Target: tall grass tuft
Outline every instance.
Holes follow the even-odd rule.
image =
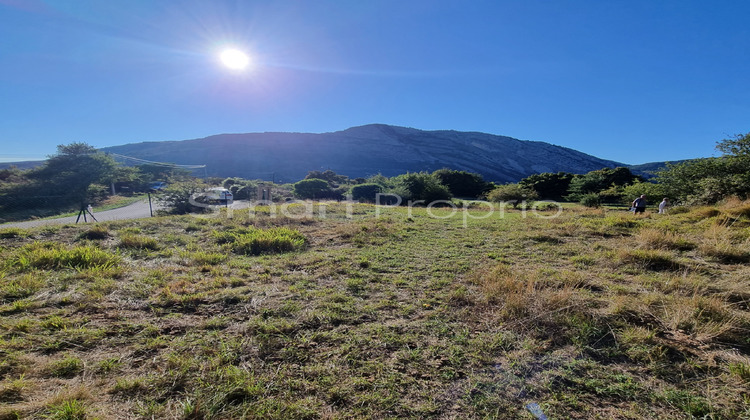
[[[128,233],[121,235],[120,240],[119,246],[123,248],[143,249],[148,250],[158,250],[159,246],[158,242],[153,238],[141,235]]]
[[[29,236],[28,231],[20,228],[4,228],[0,230],[0,239],[7,239],[12,238],[25,237]]]
[[[109,232],[106,226],[100,225],[96,225],[88,230],[83,232],[79,235],[79,239],[100,240],[106,239],[109,236]]]
[[[289,252],[302,249],[306,246],[307,240],[299,231],[293,229],[281,227],[264,230],[253,228],[244,229],[237,232],[219,232],[214,234],[215,240],[220,244],[228,244],[235,253],[247,255],[256,255]]]
[[[623,249],[618,252],[619,263],[631,265],[647,270],[660,271],[679,270],[684,268],[682,264],[676,260],[674,256],[667,252],[659,250],[629,249]]]
[[[19,270],[23,270],[36,268],[41,269],[60,269],[64,268],[83,269],[95,268],[104,269],[115,267],[122,261],[120,257],[93,246],[78,246],[71,248],[66,248],[56,243],[49,243],[36,242],[22,246],[16,254],[12,256],[7,264]]]
[[[670,231],[664,229],[648,228],[644,228],[639,230],[635,237],[636,241],[641,248],[650,249],[679,250],[684,251],[694,249],[696,245],[684,238]]]

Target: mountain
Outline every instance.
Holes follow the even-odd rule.
[[[488,181],[515,182],[534,173],[555,172],[585,173],[592,170],[626,165],[612,161],[600,159],[575,150],[538,141],[525,141],[508,137],[477,132],[441,131],[429,131],[379,124],[372,124],[330,133],[268,133],[224,134],[191,140],[135,143],[100,149],[103,151],[144,160],[182,164],[205,164],[206,168],[200,175],[274,180],[284,182],[295,182],[304,178],[308,171],[329,169],[352,178],[380,174],[392,176],[408,172],[429,171],[445,168],[467,171],[482,174]]]
[[[659,171],[667,168],[667,164],[673,164],[675,165],[684,163],[690,160],[678,160],[676,161],[656,162],[652,162],[641,164],[628,166],[632,173],[643,177],[647,179],[653,178],[655,173]]]

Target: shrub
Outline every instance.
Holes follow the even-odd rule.
[[[314,199],[327,198],[333,193],[328,182],[321,179],[312,178],[302,180],[294,184],[294,194],[303,199]]]
[[[437,178],[439,182],[448,187],[452,196],[471,198],[477,198],[491,188],[491,184],[486,182],[481,175],[464,171],[460,171],[443,168],[432,173]]]
[[[208,206],[197,203],[194,196],[204,190],[205,186],[204,184],[193,182],[177,182],[179,183],[170,184],[157,199],[163,205],[167,208],[166,212],[172,214],[177,214],[200,213],[210,211]]]
[[[382,192],[382,188],[379,184],[371,183],[366,183],[353,186],[350,191],[353,200],[363,201],[370,202],[375,202],[377,194]]]
[[[506,202],[512,204],[515,209],[522,201],[530,200],[534,200],[538,198],[538,195],[535,190],[525,187],[520,184],[505,184],[497,187],[489,193],[487,197],[489,201],[498,202]]]
[[[595,193],[590,193],[582,196],[580,202],[583,205],[590,208],[597,208],[601,206],[601,199],[599,195]]]
[[[401,175],[395,178],[395,190],[396,194],[402,197],[404,205],[409,201],[422,201],[427,204],[437,201],[450,200],[451,194],[448,188],[439,182],[437,178],[430,174],[425,172],[418,173],[409,173]]]

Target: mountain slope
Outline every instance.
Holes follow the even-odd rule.
[[[207,164],[205,174],[209,176],[275,179],[279,181],[294,182],[304,177],[308,171],[330,169],[350,177],[365,177],[379,173],[388,176],[417,171],[433,171],[445,167],[482,174],[487,180],[499,182],[514,182],[534,173],[559,171],[581,173],[605,167],[624,166],[617,162],[600,159],[575,150],[542,142],[517,140],[513,138],[476,132],[429,131],[378,124],[372,124],[331,133],[269,133],[225,134],[192,140],[137,143],[103,148],[104,151],[147,160],[185,164]]]

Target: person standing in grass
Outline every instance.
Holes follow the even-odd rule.
[[[633,201],[632,206],[634,214],[643,213],[645,213],[647,203],[645,194],[640,196]]]
[[[666,209],[668,205],[668,199],[665,197],[659,205],[658,209],[658,213],[661,214],[666,214]]]

